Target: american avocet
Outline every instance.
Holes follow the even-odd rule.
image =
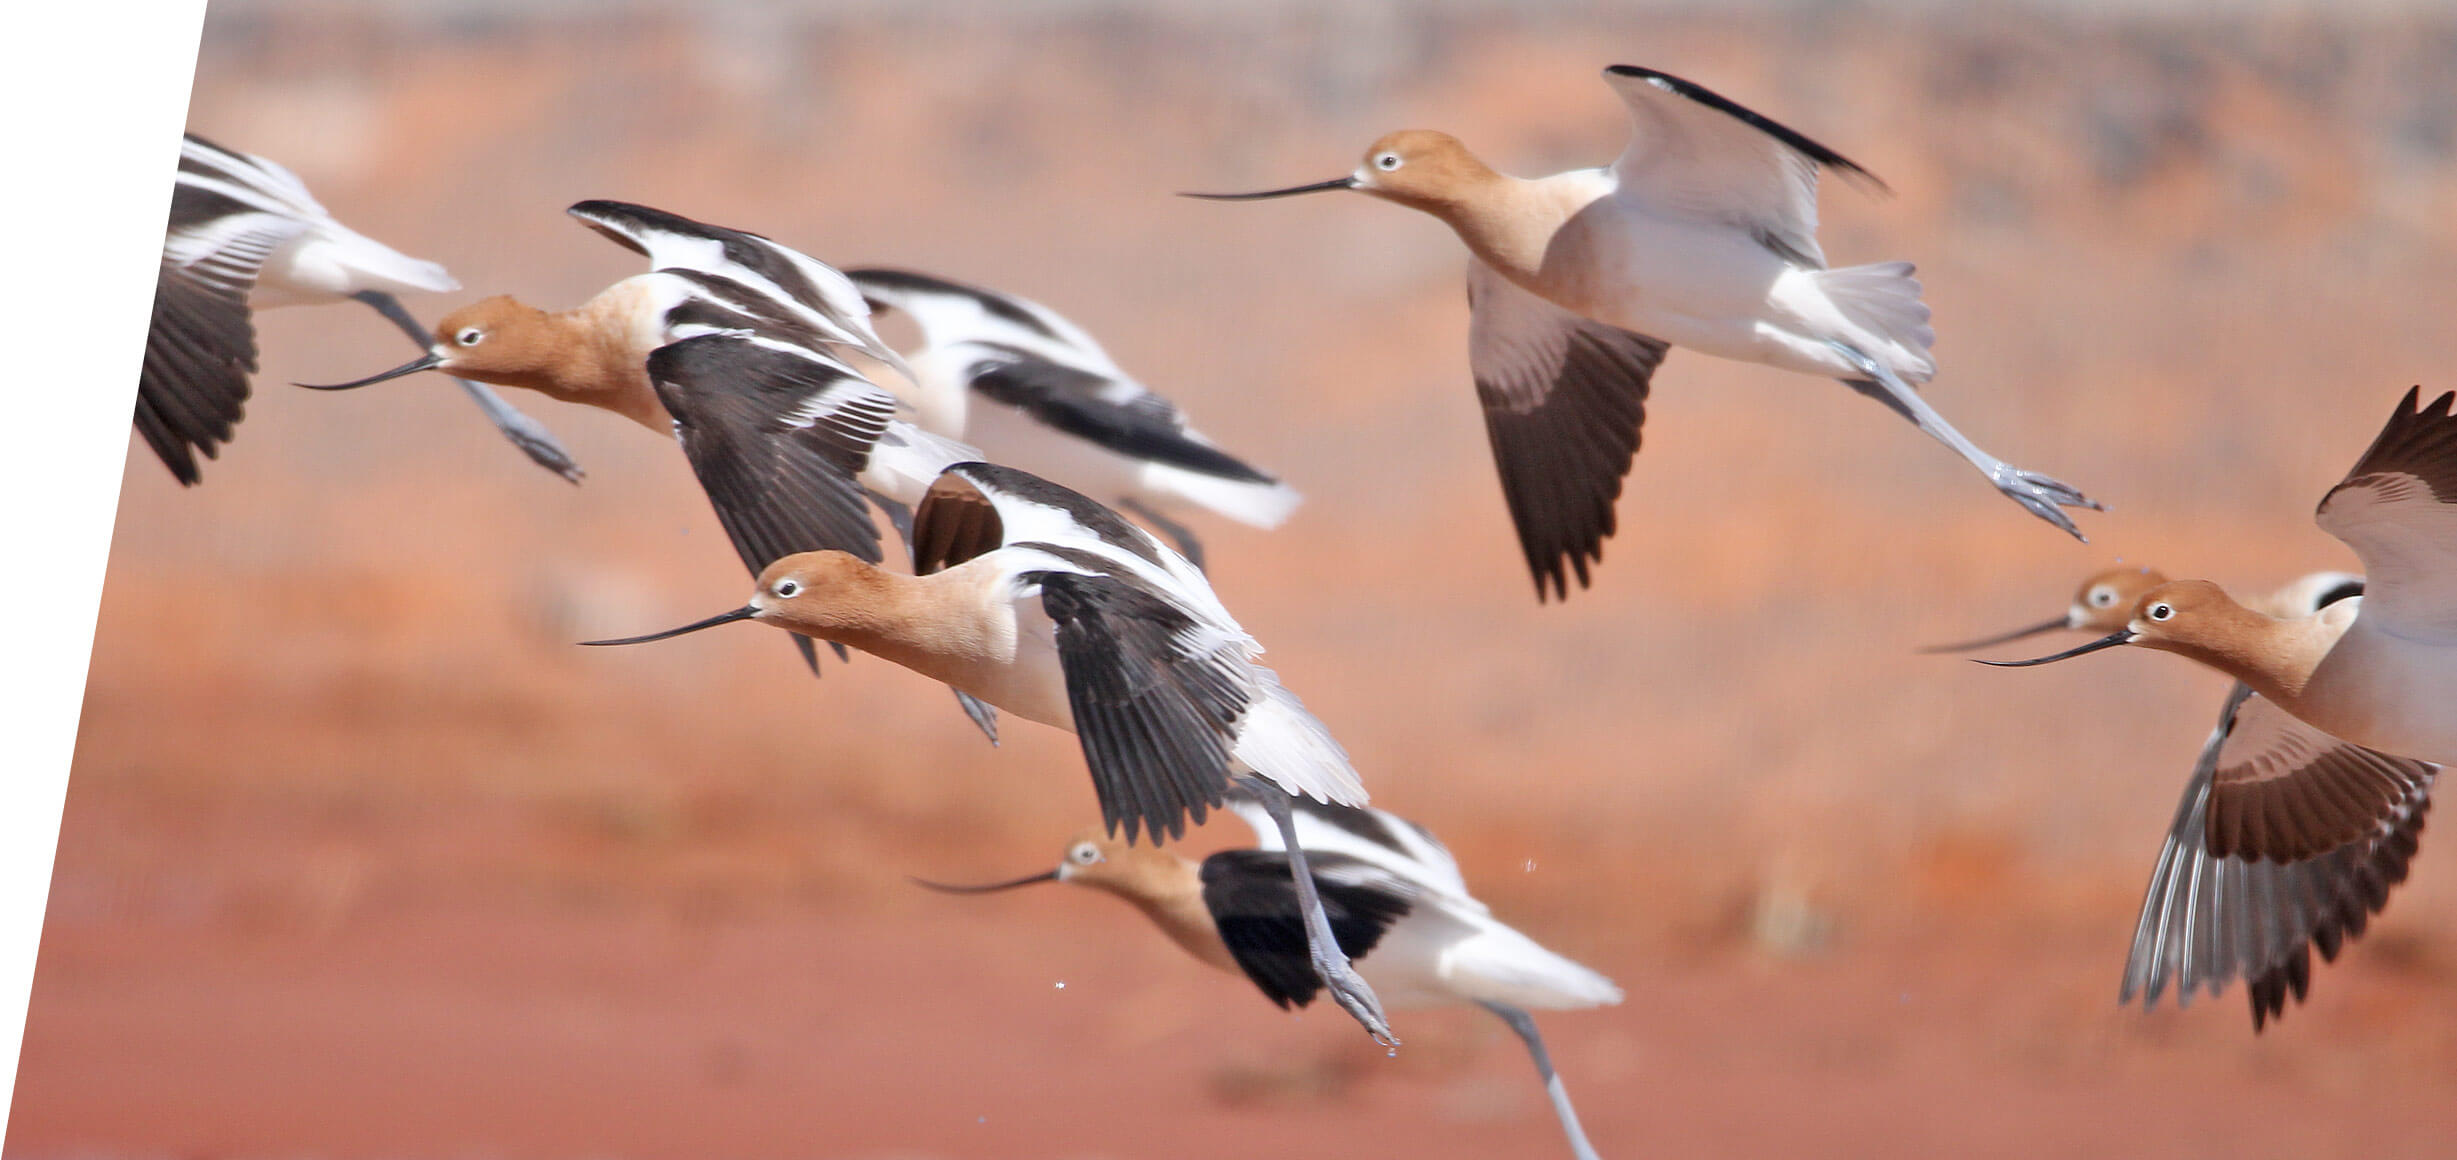
[[[1635,136],[1614,165],[1526,180],[1497,173],[1447,134],[1411,129],[1375,141],[1352,175],[1260,193],[1188,195],[1219,200],[1247,200],[1351,189],[1432,214],[1449,224],[1470,249],[1470,361],[1506,499],[1539,591],[1566,597],[1565,564],[1583,586],[1615,524],[1614,506],[1638,443],[1649,381],[1670,346],[1834,378],[1883,403],[1973,463],[2001,491],[2041,518],[2081,538],[2061,507],[2099,508],[2071,486],[1991,457],[1949,425],[1913,388],[1934,376],[1928,311],[1907,261],[1829,269],[1815,236],[1818,170],[1825,166],[1883,189],[1874,175],[1834,151],[1696,84],[1651,70],[1616,64],[1603,73],[1635,117]]]
[[[258,359],[251,313],[255,309],[356,299],[372,307],[424,346],[425,331],[396,300],[395,293],[453,291],[459,284],[437,263],[413,259],[341,225],[312,197],[297,176],[270,160],[225,149],[192,133],[184,135],[135,413],[134,427],[181,483],[193,486],[201,478],[196,452],[213,459],[241,419]],[[583,474],[549,431],[475,382],[460,384],[510,440],[536,462],[576,482]]]
[[[923,349],[905,352],[915,374],[917,422],[933,432],[973,444],[989,458],[1112,501],[1164,531],[1198,567],[1204,562],[1198,540],[1173,517],[1191,505],[1266,530],[1282,523],[1301,499],[1291,487],[1223,451],[1190,425],[1177,407],[1122,371],[1095,340],[1071,322],[1036,302],[897,268],[869,268],[846,271],[875,311],[887,307],[907,313],[921,332]]]
[[[2126,625],[2089,644],[2031,661],[1985,663],[2016,667],[2046,663],[2129,643],[2175,652],[2236,677],[2280,710],[2345,743],[2440,765],[2457,757],[2457,544],[2457,392],[2446,393],[2426,409],[2412,389],[2352,471],[2323,498],[2315,514],[2320,527],[2349,545],[2365,565],[2365,595],[2335,602],[2307,617],[2280,618],[2246,607],[2206,580],[2169,581],[2137,597]],[[2318,828],[2297,827],[2304,840],[2352,841],[2388,819],[2407,791],[2391,779],[2373,780],[2342,772],[2323,754],[2298,754],[2270,774],[2274,784],[2300,793],[2323,784],[2345,796]]]
[[[1027,473],[986,463],[965,463],[942,475],[913,513],[914,575],[892,572],[840,551],[796,554],[767,566],[745,606],[665,632],[588,644],[642,644],[741,620],[756,620],[879,655],[1015,715],[1078,733],[1108,829],[1182,836],[1188,817],[1199,825],[1237,779],[1283,815],[1290,795],[1360,805],[1366,794],[1341,747],[1270,670],[1254,661],[1262,649],[1223,608],[1202,573],[1151,535],[1093,500]],[[1340,1003],[1380,1040],[1390,1035],[1371,988],[1347,965],[1304,875],[1295,884],[1307,898],[1315,967]]]
[[[901,359],[872,332],[860,293],[832,267],[757,235],[708,225],[652,208],[611,201],[584,201],[569,208],[570,215],[650,259],[654,271],[618,282],[575,309],[552,314],[499,295],[453,311],[438,323],[427,355],[377,375],[315,389],[352,389],[421,371],[438,370],[610,410],[679,441],[742,561],[752,573],[794,553],[833,548],[875,563],[883,556],[862,499],[864,489],[897,508],[910,507],[948,464],[979,458],[977,452],[896,419],[896,399],[833,354],[847,348],[901,367]]]
[[[1370,808],[1330,805],[1299,799],[1294,804],[1294,830],[1340,946],[1392,1007],[1476,1004],[1498,1016],[1519,1036],[1534,1061],[1574,1155],[1586,1160],[1595,1157],[1528,1009],[1581,1009],[1620,1003],[1624,995],[1609,979],[1534,942],[1491,916],[1488,906],[1469,895],[1454,859],[1428,831],[1396,815]],[[1198,864],[1172,852],[1118,843],[1094,831],[1076,837],[1055,870],[987,886],[922,885],[956,893],[987,893],[1053,880],[1093,887],[1127,900],[1199,961],[1243,974],[1281,1009],[1309,1004],[1319,987],[1307,960],[1286,844],[1272,816],[1241,794],[1227,803],[1258,835],[1259,848],[1220,850]]]
[[[2151,1007],[2172,978],[2180,1006],[2199,988],[2216,997],[2238,974],[2245,979],[2256,1032],[2309,990],[2311,947],[2332,962],[2342,944],[2362,935],[2371,915],[2380,912],[2416,852],[2437,767],[2429,763],[2385,755],[2337,740],[2282,712],[2239,681],[2224,704],[2218,724],[2196,761],[2151,875],[2120,989],[2120,1003],[2138,996]],[[2365,835],[2316,854],[2296,853],[2327,842],[2272,841],[2268,831],[2296,832],[2316,810],[2275,779],[2324,754],[2331,766],[2405,787],[2388,817]],[[2120,566],[2085,580],[2064,618],[1955,648],[1982,647],[2055,629],[2107,632],[2124,629],[2141,595],[2168,583],[2155,569]],[[2363,577],[2323,571],[2246,602],[2264,615],[2282,619],[2308,617],[2363,592]]]

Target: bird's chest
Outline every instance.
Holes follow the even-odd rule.
[[[1779,257],[1734,228],[1668,217],[1603,198],[1570,218],[1548,244],[1531,289],[1578,315],[1687,346],[1712,349],[1729,343],[1726,331],[1743,332],[1765,313],[1771,288],[1787,267]]]

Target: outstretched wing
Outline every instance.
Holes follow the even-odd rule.
[[[1157,843],[1162,833],[1182,838],[1188,816],[1199,826],[1229,789],[1231,750],[1255,689],[1244,637],[1228,635],[1147,586],[1119,575],[1050,571],[1026,573],[1019,579],[1039,587],[1043,609],[1052,620],[1070,708],[1107,826],[1113,834],[1122,825],[1130,843],[1147,826]]]
[[[1022,410],[1042,424],[1117,453],[1240,482],[1271,483],[1276,480],[1188,431],[1182,414],[1175,405],[1126,378],[1092,372],[1052,361],[1022,348],[974,344],[986,354],[968,369],[969,386],[988,399]]]
[[[2213,856],[2293,862],[2314,858],[2346,844],[2366,840],[2411,810],[2417,800],[2429,792],[2436,765],[2380,753],[2320,732],[2256,694],[2243,699],[2224,730],[2211,777],[2207,843]]]
[[[874,333],[867,305],[851,281],[829,265],[756,234],[710,225],[657,209],[619,201],[589,200],[572,205],[566,212],[607,237],[647,258],[653,268],[693,272],[774,300],[830,342],[850,346],[909,375],[909,367]]]
[[[249,377],[257,368],[257,350],[248,299],[269,254],[310,227],[299,219],[252,204],[245,188],[198,182],[190,174],[191,159],[185,155],[174,192],[134,415],[138,432],[182,484],[194,485],[201,477],[196,452],[212,459],[233,435],[251,391]]]
[[[1312,965],[1302,910],[1286,852],[1229,849],[1207,857],[1200,868],[1204,902],[1235,962],[1265,995],[1283,1009],[1308,1005],[1319,992],[1322,984]],[[1337,945],[1352,960],[1364,960],[1391,926],[1411,912],[1413,893],[1408,883],[1371,864],[1339,854],[1314,854],[1308,850],[1316,888]]]
[[[1540,597],[1566,598],[1568,575],[1574,570],[1581,588],[1588,585],[1590,562],[1601,560],[1602,542],[1616,531],[1615,504],[1639,443],[1649,382],[1669,347],[1663,341],[1581,318],[1512,283],[1478,259],[1471,264],[1468,282],[1471,308],[1470,359],[1503,492]]]
[[[792,346],[741,334],[705,334],[661,347],[646,361],[650,377],[675,423],[678,440],[743,562],[755,574],[780,557],[808,551],[839,550],[876,564],[882,557],[878,533],[855,479],[894,411],[894,398],[840,363]]]
[[[1618,64],[1607,69],[1604,78],[1624,100],[1633,116],[1633,137],[1611,171],[1622,189],[1664,212],[1746,228],[1768,248],[1794,264],[1822,269],[1825,260],[1816,240],[1818,171],[1824,165],[1857,177],[1882,190],[1884,184],[1864,168],[1815,141],[1697,84],[1653,70]]]
[[[2428,407],[2421,406],[2418,387],[2407,394],[2378,437],[2349,474],[2320,503],[2316,517],[2321,528],[2349,545],[2362,560],[2367,579],[2361,618],[2396,636],[2443,645],[2457,645],[2457,415],[2452,414],[2457,392],[2444,393]]]
[[[2237,976],[2245,979],[2256,1030],[2283,1011],[2289,994],[2300,1001],[2308,989],[2312,947],[2331,960],[2343,943],[2359,936],[2407,873],[2430,803],[2422,794],[2380,830],[2315,858],[2286,862],[2216,855],[2208,844],[2212,784],[2240,709],[2258,696],[2239,683],[2197,761],[2154,868],[2125,968],[2119,1001],[2140,997],[2148,1007],[2172,981],[2181,1005],[2199,988],[2216,997]]]

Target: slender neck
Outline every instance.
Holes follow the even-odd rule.
[[[1437,199],[1393,199],[1436,216],[1450,226],[1477,258],[1513,280],[1526,285],[1541,276],[1551,239],[1580,206],[1550,179],[1521,179],[1478,165]]]
[[[2207,629],[2190,640],[2160,641],[2153,646],[2172,651],[2222,671],[2290,710],[2296,707],[2315,669],[2344,632],[2345,620],[2327,615],[2285,619],[2268,616],[2238,605],[2215,615]]]
[[[825,601],[807,596],[782,612],[762,619],[804,634],[859,649],[957,687],[973,691],[983,670],[1008,664],[1014,653],[1014,625],[998,615],[979,589],[991,574],[968,564],[920,578],[846,558],[828,582]]]
[[[1138,882],[1133,890],[1111,890],[1137,907],[1175,943],[1201,961],[1233,973],[1240,970],[1218,931],[1217,923],[1204,903],[1198,869],[1181,857],[1169,855],[1181,869],[1158,880]]]

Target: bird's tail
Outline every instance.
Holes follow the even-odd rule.
[[[1819,287],[1847,319],[1877,339],[1882,349],[1864,351],[1910,383],[1922,383],[1933,377],[1936,368],[1930,349],[1935,339],[1928,306],[1920,299],[1921,287],[1911,262],[1895,261],[1819,271],[1815,274]]]

